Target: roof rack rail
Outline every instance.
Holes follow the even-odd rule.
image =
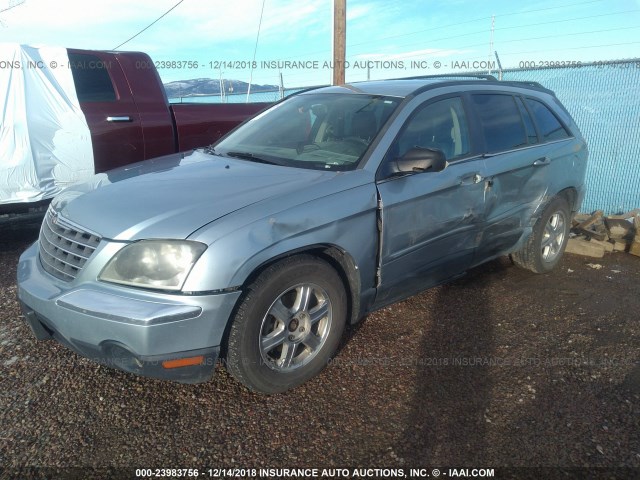
[[[439,74],[437,75],[430,75],[407,77],[392,79],[395,80],[414,80],[434,78],[460,78],[481,79],[492,82],[499,82],[500,84],[516,86],[527,86],[553,93],[554,92],[538,82],[532,81],[517,81],[507,80],[505,81],[497,79],[495,76],[487,74]]]
[[[392,80],[413,80],[435,78],[464,78],[483,79],[489,81],[499,81],[495,76],[486,74],[438,74],[436,75],[431,75],[417,76],[397,78]]]
[[[510,81],[505,81],[501,83],[520,85],[526,85],[534,87],[546,89],[543,85],[538,82],[532,81],[514,81],[508,80]]]

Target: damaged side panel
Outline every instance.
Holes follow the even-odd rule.
[[[569,139],[562,141],[539,145],[490,157],[485,160],[486,181],[485,186],[486,216],[479,246],[476,256],[476,261],[482,261],[514,250],[529,234],[537,218],[535,213],[541,211],[551,198],[560,191],[575,184],[573,169],[574,155],[574,142]]]
[[[433,285],[465,271],[471,263],[476,246],[484,208],[482,173],[483,163],[482,158],[476,157],[452,163],[443,172],[425,173],[393,178],[378,184],[384,221],[381,239],[380,258],[381,279],[376,300],[377,305],[386,304]]]
[[[192,239],[207,242],[211,241],[210,236],[215,232],[214,248],[210,248],[203,254],[216,256],[201,264],[217,265],[216,269],[200,271],[196,265],[189,278],[189,283],[208,286],[211,290],[229,285],[241,286],[256,271],[276,258],[321,247],[333,247],[349,257],[354,265],[360,287],[361,309],[367,310],[367,298],[373,299],[375,291],[376,258],[378,246],[378,234],[376,224],[376,209],[377,203],[375,185],[372,181],[336,194],[308,202],[266,217],[256,218],[252,223],[241,217],[251,212],[238,212],[238,224],[244,225],[238,229],[223,232],[221,228],[206,229],[191,236]]]

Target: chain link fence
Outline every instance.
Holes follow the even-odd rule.
[[[589,160],[587,172],[587,194],[581,210],[588,213],[601,208],[606,213],[626,212],[640,206],[640,59],[626,61],[600,62],[573,68],[547,68],[503,71],[502,80],[535,81],[554,91],[575,120],[586,140],[589,148]]]

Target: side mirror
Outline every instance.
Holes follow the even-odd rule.
[[[401,157],[395,160],[395,174],[430,172],[438,172],[443,170],[447,167],[447,162],[444,153],[438,149],[418,147],[414,147],[408,151]]]

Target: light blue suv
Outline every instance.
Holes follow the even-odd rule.
[[[460,275],[473,266],[510,253],[515,263],[541,274],[556,266],[566,245],[571,218],[583,200],[587,147],[576,125],[553,93],[537,84],[497,81],[491,77],[462,79],[448,77],[369,82],[315,89],[292,96],[253,118],[209,148],[151,160],[95,176],[91,182],[70,187],[51,203],[37,242],[22,255],[18,269],[19,296],[27,320],[38,339],[54,338],[85,357],[134,373],[184,382],[201,382],[210,378],[219,357],[234,376],[252,390],[271,394],[293,388],[320,372],[334,353],[346,323],[354,323],[372,311]]]

